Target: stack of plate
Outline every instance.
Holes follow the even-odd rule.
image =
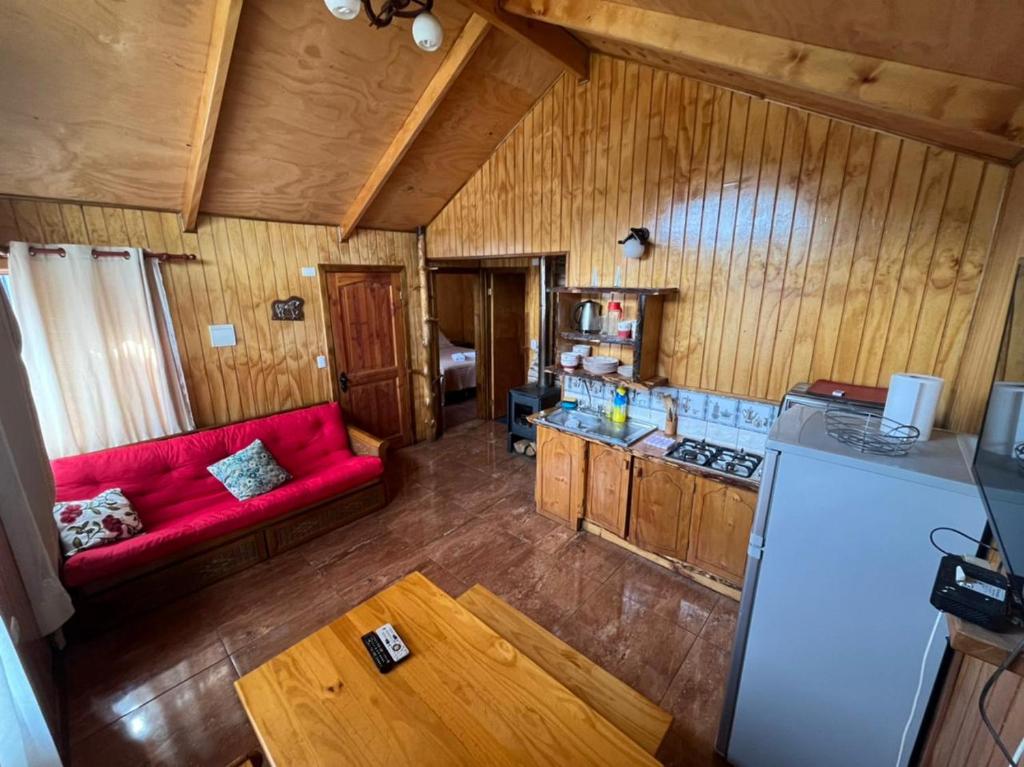
[[[592,356],[583,359],[583,365],[585,370],[591,374],[600,375],[604,375],[616,372],[619,364],[619,360],[613,357],[607,356]]]

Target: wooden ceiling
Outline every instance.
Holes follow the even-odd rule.
[[[0,91],[8,110],[0,135],[0,193],[179,211],[182,203],[217,6],[240,0],[192,0],[186,3],[146,0],[132,2],[0,0],[2,60]],[[242,5],[199,208],[208,213],[307,223],[339,223],[473,12],[455,0],[438,0],[434,9],[446,30],[443,50],[428,55],[413,44],[409,20],[399,20],[384,30],[371,30],[362,16],[351,24],[332,18],[321,0],[245,0]],[[427,224],[561,72],[559,66],[503,32],[492,28],[370,209],[365,224],[404,230]]]
[[[1,0],[0,9],[0,100],[4,105],[3,128],[0,132],[0,193],[176,209],[180,202],[205,66],[213,13],[213,0],[184,3],[154,0],[114,4],[96,1]]]
[[[787,0],[766,3],[755,0],[501,0],[504,10],[525,19],[559,25],[603,53],[639,61],[768,99],[1014,165],[1024,156],[1024,68],[1020,67],[1018,50],[1024,38],[1024,3],[991,0]]]
[[[207,213],[312,223],[347,224],[405,230],[428,224],[563,70],[585,75],[588,47],[825,114],[1011,164],[1024,157],[1024,69],[1018,61],[1024,34],[1024,3],[990,0],[775,0],[435,0],[435,11],[446,29],[445,47],[433,55],[416,49],[404,19],[383,30],[335,20],[319,0],[140,0],[112,3],[107,0],[0,0],[0,94],[7,108],[0,143],[0,193],[187,212],[196,205]],[[473,11],[480,15],[472,42],[464,41]],[[462,34],[462,53],[452,47]]]
[[[1001,0],[926,0],[922,1],[860,0],[853,2],[814,0],[717,0],[618,0],[624,4],[877,58],[1009,84],[1024,85],[1024,67],[1021,62],[1021,47],[1024,42],[1024,3]]]

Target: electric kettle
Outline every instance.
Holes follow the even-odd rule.
[[[575,328],[578,332],[587,333],[598,333],[602,330],[601,306],[598,302],[591,300],[585,300],[577,304],[573,310],[573,320]]]

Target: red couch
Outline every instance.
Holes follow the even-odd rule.
[[[225,563],[225,547],[240,552],[242,559],[258,561],[385,504],[386,500],[382,478],[385,443],[355,429],[346,429],[338,403],[329,403],[197,432],[60,459],[52,461],[57,501],[88,499],[112,487],[120,487],[141,518],[145,532],[129,539],[82,552],[64,561],[63,578],[68,587],[89,593],[199,557],[191,570],[218,570],[210,574],[219,578],[231,571],[231,553]],[[260,438],[275,458],[294,478],[266,494],[242,502],[235,499],[206,467]],[[179,571],[173,574],[195,581],[195,573]]]

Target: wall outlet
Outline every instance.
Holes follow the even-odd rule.
[[[220,325],[210,325],[209,330],[211,346],[215,348],[222,347],[231,347],[236,345],[236,338],[234,326],[231,324],[222,324]]]
[[[300,273],[302,277],[308,277],[306,278],[316,277],[317,271],[315,267],[309,266],[301,267]]]
[[[328,361],[326,355],[317,355],[316,361],[317,367],[322,369],[328,367]]]

